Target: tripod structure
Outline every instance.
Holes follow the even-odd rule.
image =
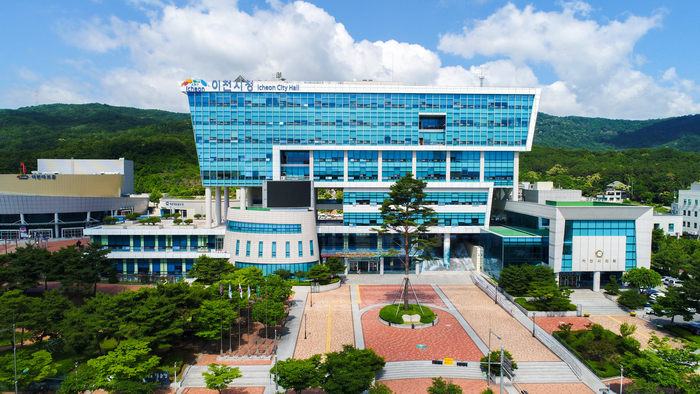
[[[399,301],[407,301],[408,295],[406,290],[409,285],[413,294],[417,304],[423,314],[423,310],[419,300],[415,291],[410,281],[408,276],[405,276],[402,281],[400,286],[400,290],[394,299],[392,305],[399,299]],[[399,308],[397,308],[396,315],[397,317]],[[404,298],[405,295],[405,300]]]

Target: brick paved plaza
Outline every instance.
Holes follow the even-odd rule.
[[[446,312],[437,310],[440,320],[436,326],[422,329],[405,329],[386,326],[379,321],[379,306],[364,313],[362,317],[362,323],[365,339],[365,347],[374,349],[377,354],[385,358],[387,362],[417,360],[427,360],[449,358],[462,361],[477,361],[483,356],[472,340],[455,318]],[[420,344],[428,347],[422,350],[415,347]]]
[[[525,327],[513,318],[477,287],[473,285],[441,285],[440,288],[485,344],[488,344],[489,336],[489,323],[491,326],[492,332],[503,339],[499,340],[493,335],[491,339],[491,349],[498,349],[502,346],[511,353],[515,361],[559,361],[561,360],[539,342]]]
[[[474,285],[459,284],[439,285],[440,290],[449,302],[443,300],[431,285],[415,285],[414,289],[423,305],[430,305],[440,318],[435,326],[422,329],[403,329],[384,325],[377,319],[382,304],[392,303],[399,289],[399,285],[344,285],[335,290],[306,295],[300,328],[294,350],[294,358],[303,359],[315,355],[340,350],[343,344],[354,344],[356,339],[353,329],[353,308],[362,313],[360,318],[364,347],[373,349],[388,362],[413,361],[449,358],[471,362],[479,360],[482,354],[474,340],[463,327],[455,316],[440,308],[448,309],[450,303],[478,337],[476,341],[488,344],[489,328],[503,340],[491,337],[491,349],[499,349],[502,345],[511,353],[517,362],[562,362],[559,358],[538,341],[526,327]],[[538,326],[549,333],[557,330],[560,324],[573,323],[572,330],[585,329],[588,324],[597,323],[619,334],[620,323],[627,322],[638,326],[635,336],[645,347],[651,332],[664,336],[651,324],[633,316],[593,316],[589,318],[577,317],[549,317],[535,318]],[[583,383],[540,384],[529,383],[520,385],[531,394],[557,394],[561,393],[592,394],[592,390]],[[425,393],[431,384],[431,378],[383,380],[395,393],[408,394]],[[453,379],[453,383],[460,385],[465,393],[479,393],[486,388],[485,379]],[[232,388],[226,394],[262,394],[262,388],[250,389]],[[243,363],[233,361],[224,363],[233,365],[270,364],[268,360],[257,360]],[[214,356],[200,358],[199,364],[207,364],[216,361]],[[193,394],[213,392],[202,389],[188,389],[184,393]],[[323,394],[320,389],[304,390],[302,394]],[[418,344],[427,346],[424,350],[416,348]],[[355,293],[357,302],[351,303]]]
[[[383,304],[390,304],[396,299],[398,292],[404,287],[393,285],[359,285],[360,303],[360,310],[372,305]],[[443,302],[430,285],[412,285],[413,289],[421,304],[435,305],[441,307],[445,307]],[[415,303],[415,298],[410,286],[409,289],[409,303]]]
[[[354,344],[354,334],[353,330],[350,291],[349,286],[345,285],[334,291],[310,294],[306,301],[306,306],[304,313],[308,318],[307,322],[302,320],[301,326],[293,358],[304,359],[316,354],[323,354],[330,351],[340,351],[343,344]],[[313,307],[310,301],[313,296]],[[329,311],[331,311],[331,315],[329,319]]]

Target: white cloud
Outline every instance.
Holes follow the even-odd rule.
[[[477,65],[442,67],[438,54],[419,45],[392,40],[371,42],[353,38],[342,24],[324,10],[304,1],[285,3],[279,0],[267,0],[271,7],[247,13],[240,10],[234,0],[194,0],[183,7],[159,0],[129,0],[149,18],[144,24],[113,17],[60,26],[62,37],[74,46],[94,53],[127,53],[131,64],[106,69],[81,61],[75,63],[97,82],[90,94],[111,104],[187,111],[186,99],[177,91],[178,82],[187,78],[234,78],[240,74],[252,79],[270,79],[280,70],[288,80],[340,80],[363,79],[402,81],[407,84],[429,84],[479,86]],[[597,11],[583,1],[561,2],[560,12],[542,12],[529,5],[521,9],[509,3],[484,19],[470,22],[460,34],[446,34],[440,38],[438,50],[464,57],[485,56],[495,59],[482,65],[486,68],[485,86],[542,86],[541,110],[550,114],[638,118],[662,117],[700,112],[694,99],[697,89],[693,81],[682,79],[669,69],[658,81],[634,69],[647,62],[645,55],[633,53],[636,42],[651,30],[662,25],[663,11],[647,17],[628,15],[625,20],[600,23],[588,17]],[[48,84],[73,101],[84,97],[78,86],[68,86],[51,80]],[[553,70],[558,80],[548,85],[541,84],[532,68],[535,63]]]
[[[647,17],[628,15],[626,20],[601,24],[586,17],[594,11],[587,3],[577,1],[563,4],[560,12],[537,11],[532,5],[519,9],[511,2],[484,20],[474,21],[459,34],[447,34],[441,37],[439,49],[468,59],[478,55],[505,57],[520,65],[543,63],[552,67],[560,80],[543,88],[541,111],[552,114],[636,118],[663,117],[698,112],[700,107],[687,92],[695,86],[691,81],[678,79],[675,73],[663,76],[662,81],[674,81],[674,89],[665,88],[652,78],[634,69],[647,62],[646,56],[633,53],[635,43],[652,29],[662,25],[663,11]]]

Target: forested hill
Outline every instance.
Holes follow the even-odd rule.
[[[690,152],[700,152],[700,115],[691,115],[680,117],[637,121],[633,120],[618,120],[599,118],[591,118],[571,116],[567,117],[560,117],[539,113],[536,125],[536,132],[534,138],[534,145],[556,147],[571,149],[610,150],[617,150],[635,148],[655,148],[668,147]]]
[[[116,159],[122,157],[135,162],[135,190],[140,193],[158,192],[182,196],[203,194],[191,123],[188,114],[94,104],[76,105],[53,104],[10,110],[0,110],[0,173],[16,173],[21,170],[19,163],[25,163],[28,170],[35,170],[37,158]],[[558,117],[539,113],[533,151],[521,154],[520,165],[521,181],[551,180],[562,187],[582,189],[587,196],[602,192],[606,184],[616,181],[635,183],[635,199],[667,203],[672,200],[674,191],[700,179],[700,152],[700,129],[699,115],[656,120],[637,121],[574,117]],[[675,149],[646,149],[670,146]]]
[[[145,110],[96,104],[73,105],[53,104],[9,110],[0,110],[0,173],[19,173],[21,162],[26,165],[27,171],[36,170],[37,158],[116,159],[122,157],[134,161],[135,173],[135,188],[137,192],[149,192],[155,190],[181,195],[198,194],[203,193],[189,115],[158,110]]]

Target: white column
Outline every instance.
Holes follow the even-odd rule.
[[[384,275],[384,257],[380,257],[379,261],[380,269],[380,275]]]
[[[240,207],[241,211],[246,209],[247,197],[247,188],[245,187],[241,187],[240,186],[238,195],[239,199]]]
[[[417,153],[418,152],[414,151],[412,153],[412,173],[415,179],[416,177],[417,179]],[[402,178],[404,175],[406,174],[402,174]]]
[[[314,152],[315,151],[311,150],[309,152],[309,178],[310,180],[314,180],[314,165],[313,167]]]
[[[344,260],[345,268],[345,275],[348,275],[349,271],[349,262],[347,257],[342,260]]]
[[[222,222],[226,222],[230,203],[229,195],[230,191],[228,186],[224,187],[224,206],[223,213]]]
[[[446,176],[445,180],[446,182],[450,182],[451,164],[451,160],[450,151],[446,151]]]
[[[382,155],[383,151],[379,150],[381,151],[378,151],[378,182],[382,182],[383,178],[382,177],[382,168],[383,164]]]
[[[415,271],[416,275],[420,275],[420,263],[417,263],[415,266]]]
[[[218,226],[221,222],[221,206],[222,202],[221,195],[221,187],[216,185],[215,190],[215,225]]]
[[[450,263],[450,249],[451,245],[450,244],[451,242],[449,233],[443,235],[444,239],[443,240],[443,257],[444,263],[446,267],[449,267]]]
[[[206,228],[210,229],[211,227],[211,217],[212,213],[211,206],[212,201],[211,200],[211,187],[205,187],[205,218]]]
[[[348,152],[346,149],[344,152],[344,176],[343,180],[344,182],[348,182]]]
[[[512,201],[518,201],[519,189],[519,152],[514,152],[513,184],[513,188]]]
[[[86,222],[85,227],[88,228],[89,226],[90,221],[91,217],[91,212],[88,211],[86,217]]]
[[[593,275],[593,291],[596,292],[600,291],[600,277],[601,273],[600,271],[596,271]]]
[[[54,238],[58,238],[60,237],[59,228],[59,220],[58,213],[54,213]]]
[[[26,224],[26,223],[25,219],[24,214],[20,214],[20,223],[22,224]]]
[[[485,169],[484,171],[485,163],[485,153],[486,152],[482,151],[480,153],[480,182],[485,182],[486,180],[484,179]]]

